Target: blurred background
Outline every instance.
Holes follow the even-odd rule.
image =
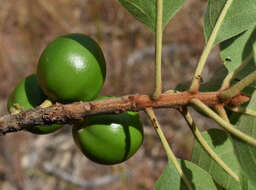
[[[46,45],[60,35],[75,32],[84,33],[93,37],[102,46],[107,62],[107,79],[103,90],[101,94],[118,96],[137,93],[150,94],[153,88],[154,37],[149,29],[137,21],[120,6],[117,1],[105,0],[0,0],[0,115],[7,114],[7,103],[8,97],[19,81],[30,74],[35,72],[38,59]],[[145,114],[140,112],[144,125],[145,137],[143,145],[131,159],[119,165],[107,166],[96,164],[85,158],[74,144],[71,134],[71,127],[67,126],[53,134],[37,136],[27,132],[19,132],[0,137],[0,190],[39,190],[43,189],[50,190],[110,189],[114,190],[121,189],[127,189],[142,190],[153,189],[155,183],[167,164],[167,158],[159,140]],[[173,89],[177,84],[190,81],[204,45],[204,40],[202,27],[203,23],[203,16],[206,6],[207,0],[187,0],[182,9],[167,26],[164,32],[163,65],[163,84],[164,90]],[[183,119],[176,110],[156,110],[157,115],[169,142],[176,155],[180,158],[190,160],[193,142],[192,134]],[[207,65],[202,76],[204,81],[208,80],[220,64],[219,51],[216,47],[209,57]],[[214,126],[211,121],[202,118],[194,112],[192,113],[201,129]]]

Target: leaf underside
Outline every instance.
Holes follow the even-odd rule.
[[[192,155],[192,162],[194,163],[206,171],[213,177],[214,181],[227,190],[241,190],[239,182],[235,181],[235,179],[230,176],[223,168],[219,166],[217,162],[210,157],[210,156],[204,149],[199,142],[195,141],[195,142]],[[203,132],[202,135],[207,142],[214,151],[225,163],[233,171],[238,175],[239,171],[240,171],[239,164],[234,154],[233,147],[233,146],[226,132],[223,131],[218,129],[210,129],[210,130]]]
[[[256,1],[254,0],[245,0],[247,1],[239,0],[233,0],[232,4],[228,10],[226,15],[217,34],[216,39],[214,43],[215,45],[236,35],[250,28],[251,27],[256,25]],[[206,42],[209,38],[214,28],[223,8],[227,1],[228,0],[208,0],[208,4],[206,13],[204,19],[204,31]]]
[[[217,190],[216,186],[212,180],[211,176],[205,171],[191,162],[184,160],[179,160],[179,162],[184,173],[190,182],[190,183],[195,190]],[[156,183],[155,188],[155,190],[185,190],[189,189],[185,186],[185,184],[178,174],[176,169],[173,165],[173,164],[169,162],[166,168]]]
[[[253,184],[256,190],[256,147],[254,147],[242,141],[236,137],[232,136],[235,152],[241,167],[243,170],[245,175],[249,178],[251,183]],[[256,127],[255,129],[256,123],[256,117],[249,116],[244,114],[236,114],[234,113],[231,117],[231,122],[236,125],[237,129],[238,129],[251,136],[255,138],[256,138]],[[247,108],[251,109],[255,111],[256,109],[256,92],[254,92],[248,105]]]

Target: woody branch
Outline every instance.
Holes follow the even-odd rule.
[[[180,106],[188,105],[191,99],[198,99],[204,103],[209,106],[213,106],[217,104],[222,104],[232,106],[236,106],[249,100],[249,97],[241,94],[239,94],[232,98],[224,102],[223,103],[219,97],[220,92],[210,92],[198,93],[194,94],[186,91],[185,92],[173,93],[165,93],[161,94],[157,100],[153,100],[150,96],[137,94],[135,95],[129,95],[121,97],[115,98],[109,98],[102,100],[98,101],[84,102],[77,102],[69,104],[65,104],[56,103],[55,105],[45,108],[37,108],[26,111],[21,112],[18,114],[10,114],[0,117],[0,135],[3,135],[7,133],[16,132],[22,130],[27,127],[38,125],[63,124],[69,123],[77,120],[81,120],[87,116],[92,115],[107,113],[119,113],[127,111],[136,111],[145,110],[145,108],[153,107],[154,108],[176,108]]]

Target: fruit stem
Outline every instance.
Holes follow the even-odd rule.
[[[155,85],[153,95],[153,99],[157,99],[160,95],[162,92],[162,88],[161,69],[162,51],[162,35],[163,29],[162,29],[163,11],[163,0],[157,0],[156,4],[157,10],[156,24],[156,28],[155,39],[156,37],[155,44],[155,76],[154,74],[155,81]]]
[[[252,138],[254,137],[249,136],[246,134],[235,128],[235,126],[234,126],[223,119],[217,114],[213,111],[206,105],[204,103],[197,99],[192,99],[190,102],[197,107],[208,116],[214,120],[222,127],[235,136],[236,136],[247,143],[256,147],[256,139]]]
[[[205,139],[204,139],[194,121],[192,117],[188,111],[187,108],[184,108],[181,110],[180,111],[185,119],[191,130],[196,139],[201,145],[208,154],[231,176],[237,181],[239,182],[239,178],[223,161],[213,150],[209,145]]]
[[[168,159],[169,160],[173,163],[179,175],[183,180],[189,190],[193,190],[193,189],[187,178],[183,172],[181,167],[180,166],[175,156],[168,143],[166,139],[159,123],[156,117],[152,108],[146,108],[145,110],[153,125],[159,137],[166,152]]]
[[[240,81],[238,82],[228,89],[220,93],[219,97],[224,101],[229,99],[237,95],[238,94],[246,87],[256,80],[256,71],[252,72],[252,73],[248,75]]]
[[[210,52],[214,43],[221,25],[227,12],[233,1],[234,0],[227,0],[225,5],[214,27],[206,45],[203,51],[196,69],[189,91],[193,93],[195,93],[198,91],[200,82],[201,74],[207,59]]]

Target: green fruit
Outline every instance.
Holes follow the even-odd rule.
[[[141,145],[143,141],[143,130],[139,115],[137,112],[126,112],[121,114],[109,114],[90,116],[83,122],[74,126],[72,131],[73,133],[73,137],[75,142],[86,157],[93,161],[97,163],[108,165],[120,163],[128,159],[135,154]]]
[[[105,59],[102,50],[96,42],[88,36],[81,34],[71,34],[62,36],[51,42],[43,52],[39,60],[37,71],[38,81],[45,94],[52,100],[61,102],[86,101],[91,100],[96,97],[102,88],[104,81],[105,81],[106,69]]]
[[[46,97],[43,93],[38,84],[36,75],[34,74],[27,77],[22,81],[19,83],[10,96],[8,102],[8,107],[9,113],[18,108],[21,109],[26,110],[34,108],[40,105],[46,98]],[[61,125],[59,125],[53,124],[55,125],[47,126],[35,126],[25,129],[31,132],[37,134],[47,134],[55,131],[61,127]]]

